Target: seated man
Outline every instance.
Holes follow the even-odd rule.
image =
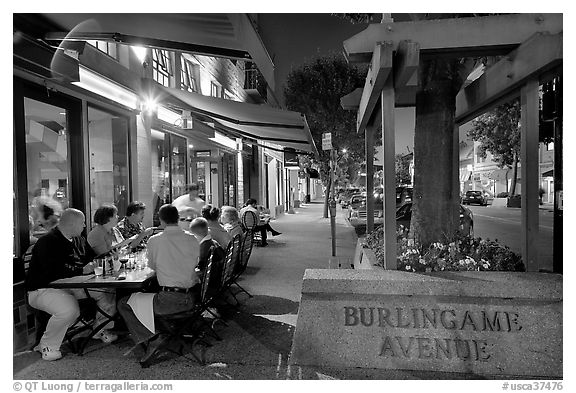
[[[179,227],[179,216],[177,208],[166,203],[159,210],[159,218],[164,231],[151,237],[148,243],[147,251],[149,267],[155,270],[160,287],[160,291],[154,295],[153,302],[154,315],[167,315],[187,311],[193,308],[200,299],[200,281],[195,270],[199,254],[199,243],[193,235]],[[164,340],[163,336],[149,330],[136,316],[128,302],[130,297],[125,297],[118,302],[118,310],[125,321],[133,340],[137,344],[148,343],[147,350],[140,362],[147,362]]]
[[[215,246],[213,259],[213,263],[217,261],[219,262],[223,261],[225,251],[221,245],[217,241],[213,239],[209,232],[209,225],[207,219],[200,217],[195,219],[191,222],[190,229],[191,233],[196,237],[200,244],[200,251],[198,261],[198,269],[203,273],[207,266],[211,248]]]
[[[92,261],[95,253],[80,235],[85,227],[85,217],[81,211],[70,208],[63,211],[58,225],[38,240],[32,251],[32,256],[25,284],[28,292],[28,302],[31,307],[44,311],[51,315],[44,333],[36,350],[41,351],[43,360],[57,360],[62,357],[60,347],[67,330],[80,315],[77,299],[87,297],[83,289],[62,289],[48,288],[49,283],[58,279],[92,273],[94,269]],[[105,312],[112,316],[116,312],[115,301],[115,295],[109,292],[95,291],[90,291],[90,296],[95,299],[99,307]],[[105,330],[101,330],[95,337],[106,343],[114,342],[118,337]],[[104,316],[97,312],[96,326],[104,322]],[[111,328],[112,322],[104,327]]]
[[[260,213],[257,207],[257,200],[251,198],[246,201],[244,207],[240,211],[241,222],[243,222],[243,218],[246,212],[250,211],[256,214],[256,216],[259,220],[254,230],[260,231],[262,240],[261,244],[262,248],[268,245],[267,240],[267,231],[271,232],[273,236],[282,234],[272,228],[267,220],[261,220]]]
[[[202,278],[208,265],[211,250],[213,247],[213,252],[211,272],[212,283],[215,284],[209,286],[210,293],[213,293],[219,289],[220,282],[223,270],[223,264],[225,257],[225,251],[219,243],[213,239],[209,232],[209,225],[207,219],[200,217],[195,219],[191,222],[190,229],[191,233],[195,236],[200,243],[200,252],[198,260],[198,272]],[[208,318],[219,317],[218,311],[214,308],[209,308],[210,311],[206,311],[203,313],[203,317]]]
[[[146,240],[147,237],[153,234],[154,228],[152,227],[145,229],[142,223],[144,216],[146,207],[144,203],[135,201],[128,204],[125,217],[117,223],[116,227],[125,239],[137,236],[133,243],[132,249],[144,249]]]

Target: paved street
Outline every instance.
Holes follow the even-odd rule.
[[[474,223],[475,235],[483,238],[498,239],[499,242],[508,246],[513,250],[519,253],[521,248],[520,235],[521,237],[521,209],[502,207],[487,206],[487,207],[472,205],[468,206],[474,215]],[[553,211],[540,209],[539,221],[540,225],[538,245],[541,268],[544,269],[552,270],[553,244]]]

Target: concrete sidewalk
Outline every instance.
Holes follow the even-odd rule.
[[[143,372],[138,362],[139,349],[128,353],[133,343],[125,335],[116,343],[106,346],[95,340],[82,358],[68,352],[61,360],[54,362],[41,361],[39,353],[25,352],[14,355],[14,379],[208,379],[284,379],[288,378],[317,379],[347,378],[341,371],[335,372],[306,369],[290,370],[287,364],[298,310],[303,275],[306,268],[327,268],[331,253],[330,220],[323,218],[323,205],[321,200],[295,209],[296,214],[286,214],[271,222],[272,226],[283,234],[276,237],[269,237],[269,247],[255,247],[246,272],[240,284],[252,294],[252,298],[240,294],[242,305],[236,308],[229,307],[221,310],[229,326],[218,328],[223,341],[211,340],[213,346],[206,350],[207,367],[170,354]],[[353,228],[346,223],[342,209],[338,209],[337,226],[337,256],[351,263],[356,243],[356,236]],[[365,371],[352,370],[348,378],[365,378]]]

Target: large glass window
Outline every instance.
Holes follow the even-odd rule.
[[[193,92],[198,92],[196,75],[197,73],[197,65],[193,64],[182,56],[181,57],[181,88],[188,91]]]
[[[223,160],[223,170],[224,168],[223,179],[224,188],[223,203],[225,205],[236,206],[236,173],[235,156],[232,154],[225,153]]]
[[[152,139],[151,137],[152,184],[154,193],[153,196],[153,224],[156,226],[160,224],[158,217],[158,210],[163,204],[171,202],[169,184],[169,159],[168,155],[169,143],[167,134],[153,129],[151,133]]]
[[[117,46],[115,43],[111,43],[104,41],[102,41],[88,40],[87,43],[93,46],[99,50],[105,53],[111,57],[115,59],[118,59],[117,50]]]
[[[69,135],[66,126],[67,111],[62,108],[44,103],[28,98],[24,98],[25,125],[26,139],[26,158],[29,220],[31,241],[53,227],[54,222],[49,218],[43,215],[41,210],[36,208],[41,205],[47,205],[58,214],[64,209],[69,207],[70,187],[69,177],[70,167],[68,156]]]
[[[183,195],[186,191],[186,177],[187,147],[185,138],[174,135],[170,135],[172,157],[171,158],[171,185],[173,198]]]
[[[221,96],[221,89],[222,89],[220,85],[212,81],[211,84],[211,96],[220,98]]]
[[[173,74],[172,60],[171,59],[170,52],[160,49],[152,49],[153,59],[153,79],[162,85],[170,88],[170,78]]]
[[[192,154],[195,159],[192,166],[191,173],[191,178],[190,182],[198,184],[199,189],[199,197],[206,201],[209,201],[210,191],[210,161],[211,151],[193,151]],[[205,157],[205,161],[201,160]]]
[[[123,217],[130,202],[129,185],[129,168],[128,119],[93,107],[88,107],[88,114],[89,151],[90,211],[91,219],[95,211],[99,206],[105,203],[112,203],[117,207],[119,216]]]
[[[152,163],[152,185],[154,193],[153,198],[153,221],[154,225],[159,225],[158,210],[164,203],[170,203],[176,198],[186,192],[187,148],[186,139],[182,137],[162,132],[158,130],[152,129],[151,133],[152,139],[151,159]]]

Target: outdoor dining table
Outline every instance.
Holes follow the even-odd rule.
[[[108,289],[139,291],[145,289],[147,286],[156,275],[155,271],[147,267],[136,270],[126,270],[122,268],[118,271],[105,276],[97,276],[94,274],[77,276],[56,280],[50,283],[49,287],[53,288],[68,289],[83,289],[87,297],[91,298],[89,290],[110,290]],[[96,304],[96,311],[103,315],[106,319],[106,321],[95,327],[81,344],[78,355],[83,355],[86,346],[91,338],[97,334],[105,326],[110,322],[115,320],[117,316],[110,315],[104,311]]]

